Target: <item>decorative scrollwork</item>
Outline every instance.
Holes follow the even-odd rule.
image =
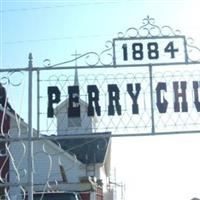
[[[85,56],[85,63],[89,66],[94,66],[98,64],[100,60],[100,56],[95,52],[88,52],[90,53],[86,53],[86,54],[82,56]],[[79,59],[81,57],[80,55]]]
[[[18,71],[16,72],[9,72],[4,76],[0,77],[0,83],[3,85],[10,85],[16,87],[22,85],[22,84],[24,81],[24,73],[22,71]]]
[[[94,66],[98,64],[99,64],[100,60],[100,56],[95,52],[88,52],[86,53],[74,58],[75,59],[71,59],[67,61],[66,61],[51,65],[51,60],[49,59],[45,59],[43,62],[44,67],[52,68],[61,66],[72,63],[73,62],[77,61],[81,59],[84,59],[84,62],[89,66]]]
[[[100,53],[100,58],[99,60],[102,65],[112,65],[113,63],[113,53],[112,48],[113,50],[113,45],[112,41],[107,41],[105,44],[106,49]]]
[[[126,33],[120,32],[118,34],[118,38],[123,38],[127,37],[130,38],[147,37],[164,36],[174,36],[179,35],[181,34],[179,30],[175,30],[175,32],[171,27],[167,26],[163,26],[161,27],[155,24],[155,19],[148,16],[147,17],[143,19],[143,25],[138,28],[133,27],[129,28],[124,32]]]
[[[171,28],[172,27],[166,25],[162,26],[160,26],[155,23],[155,19],[149,16],[148,16],[142,20],[142,25],[137,28],[133,27],[129,28],[124,32],[118,32],[117,36],[118,37],[114,39],[135,38],[142,38],[169,37],[173,37],[180,36],[184,37],[181,33],[181,31],[176,29],[175,30]],[[74,54],[75,58],[67,61],[55,64],[52,65],[50,59],[45,59],[44,62],[44,66],[50,68],[52,68],[62,66],[65,64],[69,64],[73,62],[77,65],[77,61],[79,61],[79,66],[85,66],[86,63],[86,65],[90,67],[94,67],[99,65],[104,66],[112,66],[115,62],[114,63],[113,50],[113,41],[107,41],[105,44],[105,49],[99,53],[93,52],[88,52],[84,54],[80,55],[81,54]],[[200,48],[194,46],[194,41],[190,38],[189,37],[186,41],[186,53],[188,61],[188,63],[191,62],[200,62],[200,58],[199,54],[200,52]],[[84,64],[80,64],[80,63],[84,63]]]
[[[162,26],[161,30],[162,30],[161,34],[162,32],[162,36],[176,36],[181,35],[181,31],[179,30],[174,30],[169,26]]]
[[[157,36],[161,35],[162,32],[160,27],[156,25],[155,24],[155,20],[154,18],[150,18],[148,15],[146,19],[145,17],[143,20],[143,24],[145,24],[138,29],[139,31],[139,35],[143,37],[148,37]]]
[[[43,62],[43,66],[46,67],[52,66],[51,65],[51,60],[49,59],[45,59]]]
[[[191,62],[195,63],[196,62],[200,62],[200,48],[196,47],[194,44],[194,40],[192,38],[188,38],[187,41],[187,47],[188,57],[188,61]]]

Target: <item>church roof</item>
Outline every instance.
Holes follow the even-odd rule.
[[[71,154],[76,156],[76,158],[84,164],[89,164],[96,163],[94,164],[100,163],[104,163],[110,142],[110,137],[111,133],[107,132],[103,134],[105,134],[105,137],[99,137],[99,134],[97,133],[92,133],[98,137],[87,137],[87,136],[83,138],[74,138],[60,139],[56,140],[56,143],[61,146],[62,149]]]

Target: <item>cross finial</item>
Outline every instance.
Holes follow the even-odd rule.
[[[77,63],[77,58],[82,54],[78,54],[77,51],[77,49],[74,54],[71,55],[75,57],[75,70],[74,81],[74,85],[78,86],[79,84],[78,76]]]
[[[76,67],[77,65],[77,60],[80,55],[81,57],[81,54],[78,54],[77,51],[76,49],[74,54],[71,55],[74,56],[75,64]]]

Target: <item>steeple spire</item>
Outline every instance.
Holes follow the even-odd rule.
[[[76,50],[75,52],[76,53],[71,55],[75,57],[74,61],[75,59],[75,69],[74,82],[74,86],[79,86],[78,72],[77,65],[77,60],[78,56],[81,56],[81,54],[78,54]]]
[[[74,86],[79,86],[78,72],[77,66],[75,66],[75,70],[74,81]]]

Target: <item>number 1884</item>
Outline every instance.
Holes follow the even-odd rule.
[[[132,47],[131,52],[132,50],[131,56],[132,54],[132,58],[130,59],[137,60],[143,60],[144,58],[144,50],[147,50],[147,53],[148,59],[153,60],[159,59],[160,53],[160,51],[159,46],[157,42],[150,42],[145,45],[145,47],[142,43],[136,42],[138,43],[133,43],[131,47]],[[174,47],[174,45],[173,41],[170,41],[164,48],[164,53],[168,53],[169,54],[171,59],[175,58],[176,54],[179,50],[179,49]],[[124,61],[128,61],[128,49],[127,44],[123,44],[122,46],[123,54],[123,59]],[[147,49],[144,49],[145,48]]]

